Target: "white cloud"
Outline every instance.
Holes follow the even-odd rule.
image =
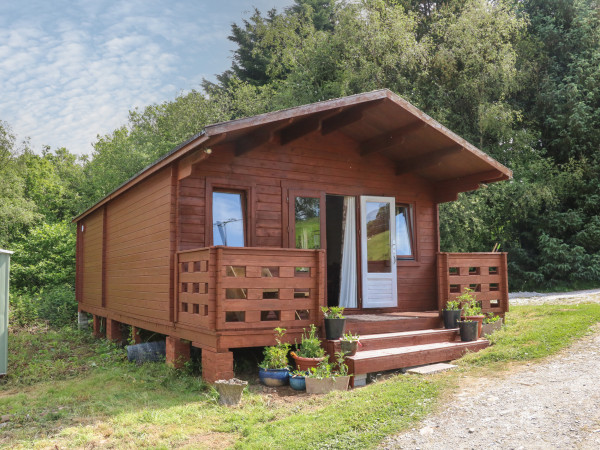
[[[175,1],[168,5],[158,0],[116,1],[100,0],[72,2],[67,0],[24,0],[0,7],[0,118],[9,123],[21,139],[29,136],[35,150],[46,144],[54,148],[64,146],[77,154],[90,153],[96,136],[108,133],[125,123],[129,110],[170,99],[181,91],[196,88],[202,78],[222,71],[229,65],[227,48],[232,48],[227,39],[231,22],[240,20],[243,0],[236,0],[235,10],[218,2]],[[200,65],[221,57],[222,67]],[[213,54],[217,48],[223,49],[218,57]]]

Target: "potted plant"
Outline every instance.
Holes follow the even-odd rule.
[[[275,329],[275,339],[277,343],[275,346],[265,347],[263,352],[264,358],[261,364],[259,364],[259,377],[261,382],[268,386],[282,386],[288,384],[289,372],[287,355],[290,348],[290,344],[281,342],[286,330],[279,327]]]
[[[446,303],[446,308],[442,310],[444,325],[446,329],[453,329],[458,327],[457,323],[460,319],[461,313],[461,308],[460,301],[456,300],[451,300]]]
[[[312,367],[316,367],[325,357],[325,351],[321,346],[321,342],[317,335],[317,329],[315,325],[311,323],[310,330],[303,329],[303,332],[300,345],[296,351],[291,353],[291,355],[295,361],[297,369],[304,372],[308,370]]]
[[[326,340],[337,340],[343,335],[345,326],[345,318],[343,315],[344,307],[321,307],[324,317]]]
[[[491,335],[492,333],[501,329],[503,320],[500,316],[495,315],[491,312],[486,315],[484,319],[483,318],[482,330],[481,334],[485,336],[486,335]]]
[[[354,356],[358,350],[358,346],[361,345],[359,340],[360,338],[359,334],[355,335],[349,332],[343,335],[340,339],[341,352],[343,352],[345,356]]]
[[[306,388],[307,393],[312,394],[324,394],[336,390],[348,390],[350,375],[348,375],[348,367],[344,361],[344,356],[343,352],[336,352],[336,363],[332,364],[325,360],[320,363],[316,368],[311,368],[311,371],[305,376]]]
[[[296,370],[290,375],[289,382],[291,388],[298,391],[306,390],[306,384],[305,377],[307,372]]]
[[[458,321],[458,325],[460,332],[461,341],[466,342],[474,341],[478,339],[478,322],[473,320],[466,319]]]
[[[462,313],[463,320],[471,320],[477,322],[478,330],[478,338],[481,334],[481,328],[484,316],[481,313],[481,306],[476,300],[473,290],[469,288],[465,288],[463,293],[455,299],[460,302],[463,308],[463,315]]]

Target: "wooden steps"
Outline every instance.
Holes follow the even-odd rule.
[[[403,347],[420,345],[439,342],[444,342],[455,341],[459,338],[458,329],[429,329],[427,330],[422,330],[403,332],[397,332],[365,335],[361,335],[360,340],[361,345],[358,350],[361,352],[398,347]],[[334,341],[334,353],[340,350],[339,341]]]
[[[347,358],[347,362],[351,373],[360,374],[403,368],[457,359],[468,351],[477,351],[489,346],[488,340],[479,340],[471,342],[441,342],[418,345],[403,347],[389,348],[367,351],[359,351],[355,356]]]
[[[370,373],[404,368],[458,359],[468,351],[475,352],[489,346],[489,342],[483,338],[472,342],[461,342],[459,336],[458,329],[432,328],[406,331],[380,332],[376,334],[361,335],[360,340],[362,345],[354,356],[346,358],[350,373],[357,375],[364,375]],[[340,350],[340,341],[325,341],[326,352],[331,355]]]
[[[422,316],[413,316],[390,314],[380,314],[348,315],[346,322],[346,331],[361,335],[411,331],[415,331],[440,328],[442,323],[439,313],[433,314],[424,313]]]

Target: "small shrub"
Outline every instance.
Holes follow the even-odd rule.
[[[47,320],[50,325],[56,327],[61,327],[74,324],[76,318],[78,305],[75,299],[75,293],[71,287],[66,285],[48,288],[43,290],[37,295],[38,317],[43,320]]]
[[[46,322],[53,327],[62,327],[75,324],[77,309],[77,304],[73,289],[67,285],[47,288],[42,290],[38,293],[18,292],[10,294],[9,322],[11,326],[20,328],[32,326],[42,321]]]

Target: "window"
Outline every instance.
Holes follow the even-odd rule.
[[[218,245],[238,247],[245,247],[245,242],[246,227],[245,220],[245,197],[243,192],[232,192],[214,191],[212,198],[213,245]]]
[[[310,197],[295,197],[295,203],[294,207],[295,215],[295,247],[301,249],[317,249],[321,248],[321,231],[320,208],[320,198]]]
[[[396,250],[397,258],[407,260],[414,259],[414,243],[413,210],[412,205],[396,205]]]

